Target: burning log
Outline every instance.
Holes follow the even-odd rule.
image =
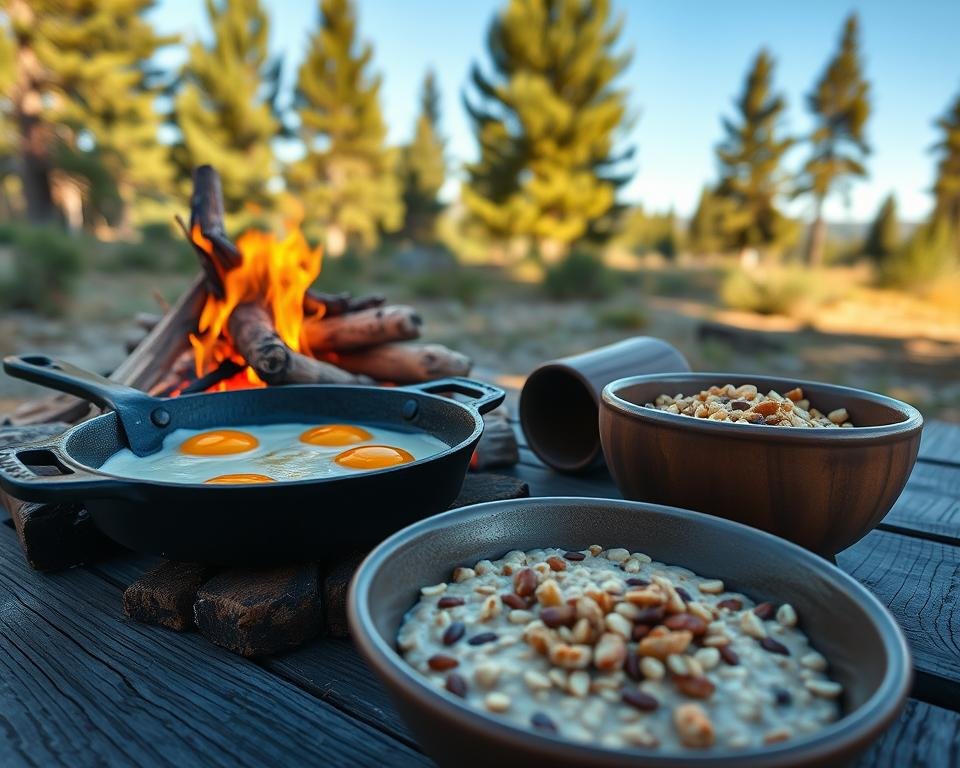
[[[419,338],[422,319],[413,308],[406,306],[387,306],[358,311],[329,318],[306,319],[303,330],[303,338],[308,348],[315,354],[332,350],[336,351],[362,349],[392,342]]]
[[[353,298],[350,293],[331,294],[312,291],[308,291],[304,298],[304,311],[307,316],[314,315],[322,312],[324,318],[330,318],[349,313],[382,306],[387,299],[381,294],[372,294]]]
[[[351,384],[370,382],[366,377],[353,375],[329,363],[294,352],[281,339],[274,328],[269,311],[257,303],[240,304],[234,309],[228,322],[228,329],[236,349],[264,382],[271,385],[288,384],[321,383]]]
[[[208,290],[219,298],[224,298],[224,288],[221,274],[240,265],[242,257],[237,248],[227,237],[224,228],[224,211],[222,191],[219,176],[211,165],[202,165],[195,169],[193,177],[193,192],[190,204],[190,217],[188,237],[197,253],[207,277]],[[208,242],[210,247],[209,251],[189,237],[196,229]]]
[[[472,363],[468,357],[439,344],[386,344],[376,347],[351,352],[335,353],[334,358],[340,367],[357,374],[363,374],[377,380],[404,384],[417,383],[450,376],[466,376],[470,371]]]

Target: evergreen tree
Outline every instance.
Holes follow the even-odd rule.
[[[749,248],[764,250],[784,247],[792,230],[791,223],[778,209],[778,201],[784,180],[781,164],[784,155],[793,144],[792,138],[778,136],[779,124],[786,106],[784,98],[772,91],[773,58],[762,49],[757,55],[747,76],[742,94],[735,103],[738,113],[735,119],[722,119],[726,139],[716,148],[721,172],[716,194],[730,203],[722,226],[726,247],[738,250]]]
[[[274,108],[280,76],[281,59],[270,59],[268,48],[269,20],[258,0],[206,0],[206,10],[213,32],[213,40],[208,46],[198,41],[192,44],[181,75],[182,86],[175,100],[173,118],[181,133],[181,139],[174,149],[174,156],[184,182],[189,179],[193,168],[202,164],[212,164],[220,174],[227,213],[236,214],[271,204],[267,184],[276,171],[271,142],[282,129]]]
[[[510,0],[492,22],[487,39],[493,74],[485,75],[477,65],[472,69],[473,95],[463,96],[479,144],[480,158],[467,166],[468,179],[462,193],[467,209],[495,236],[505,238],[521,236],[536,242],[545,258],[559,257],[576,241],[599,231],[602,219],[614,210],[616,189],[630,179],[619,170],[634,151],[614,152],[617,130],[625,125],[626,93],[613,85],[628,63],[631,55],[613,51],[623,23],[611,22],[609,0]]]
[[[842,182],[867,175],[864,160],[870,149],[864,132],[870,112],[869,83],[864,79],[859,48],[858,18],[852,13],[846,20],[839,50],[829,64],[808,99],[808,105],[817,124],[811,138],[812,154],[803,168],[803,179],[797,192],[813,194],[815,213],[808,244],[808,262],[818,266],[822,261],[825,247],[826,227],[822,217],[822,210],[825,198]]]
[[[421,95],[421,112],[417,119],[414,138],[403,150],[401,166],[404,186],[403,200],[406,214],[404,232],[415,240],[432,240],[435,235],[435,220],[442,207],[438,199],[438,194],[444,182],[446,170],[444,154],[444,142],[439,132],[439,105],[440,97],[433,71],[428,71],[424,80]]]
[[[307,55],[299,71],[295,102],[300,121],[300,133],[307,154],[288,169],[288,186],[302,197],[308,211],[324,224],[327,252],[334,256],[342,254],[351,240],[369,249],[376,244],[380,230],[395,231],[403,224],[403,214],[397,150],[385,147],[386,129],[379,104],[380,78],[366,72],[374,54],[371,45],[358,45],[354,7],[350,0],[320,0],[320,28],[312,37]]]
[[[897,219],[896,199],[892,193],[884,199],[868,231],[861,252],[882,265],[896,254],[900,246],[899,227]]]
[[[726,245],[724,225],[727,214],[727,201],[719,196],[708,186],[703,186],[696,209],[688,225],[688,244],[694,252],[702,254],[714,254],[722,252]]]
[[[943,133],[943,138],[935,146],[935,150],[940,156],[937,172],[937,178],[934,185],[935,203],[933,217],[935,221],[945,221],[949,229],[958,240],[960,240],[960,96],[958,96],[952,106],[944,116],[937,120],[936,125]]]
[[[153,0],[101,0],[97,3],[50,0],[9,0],[5,7],[13,29],[12,72],[6,107],[18,125],[21,175],[29,220],[44,221],[54,217],[54,197],[75,225],[92,216],[113,223],[125,219],[136,192],[158,191],[170,180],[170,170],[165,153],[158,140],[159,123],[153,107],[159,89],[147,63],[157,50],[176,38],[158,36],[144,17],[154,4]]]

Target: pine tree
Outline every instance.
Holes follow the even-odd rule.
[[[440,97],[433,71],[428,71],[424,80],[421,95],[421,112],[417,119],[414,138],[403,150],[401,163],[404,188],[403,199],[405,210],[404,233],[416,240],[432,240],[435,235],[435,220],[442,207],[438,199],[438,194],[445,180],[446,167],[444,155],[444,141],[439,132],[439,105]]]
[[[88,193],[86,204],[91,213],[111,222],[129,226],[134,199],[139,196],[158,196],[171,191],[173,172],[167,148],[159,142],[160,119],[154,106],[161,86],[148,62],[157,50],[178,40],[173,36],[159,36],[144,17],[156,0],[100,0],[96,3],[64,3],[59,0],[33,0],[32,5],[37,15],[36,34],[36,55],[51,78],[48,88],[51,105],[45,119],[59,126],[62,143],[56,159],[60,169],[81,178]]]
[[[772,91],[773,60],[766,50],[760,50],[747,76],[742,94],[735,102],[738,114],[735,119],[722,119],[726,139],[716,148],[721,172],[716,194],[730,203],[722,227],[726,247],[734,249],[756,248],[762,251],[784,247],[792,230],[791,223],[778,209],[778,200],[785,180],[781,165],[784,155],[793,144],[793,139],[779,135],[779,125],[786,107],[784,97]]]
[[[158,49],[175,41],[176,37],[160,37],[144,17],[154,4],[153,0],[101,0],[97,3],[50,0],[9,0],[5,6],[12,30],[10,87],[3,89],[9,100],[5,108],[17,124],[21,177],[29,220],[45,221],[55,216],[54,197],[75,226],[92,217],[112,223],[126,220],[135,194],[160,190],[169,182],[170,170],[165,149],[158,142],[159,121],[153,107],[159,89],[146,63]]]
[[[935,150],[940,156],[934,188],[935,202],[933,217],[935,221],[945,221],[950,231],[960,242],[960,95],[946,114],[937,120],[936,125],[943,133],[943,139],[935,145]]]
[[[808,244],[808,262],[818,266],[822,261],[825,247],[826,227],[822,214],[824,200],[841,183],[856,177],[865,177],[867,173],[864,163],[865,156],[871,152],[864,133],[870,112],[869,83],[864,79],[859,48],[858,18],[852,13],[846,20],[839,50],[831,60],[812,93],[808,95],[808,105],[816,122],[816,127],[811,137],[812,155],[803,167],[803,178],[797,193],[811,193],[814,199],[815,213]]]
[[[288,169],[288,186],[302,197],[308,211],[324,224],[327,252],[334,256],[341,255],[351,241],[369,249],[377,243],[380,230],[396,231],[403,223],[403,207],[398,169],[398,151],[384,146],[387,132],[379,104],[380,78],[366,72],[374,54],[370,44],[358,45],[355,12],[351,0],[320,0],[320,28],[312,37],[307,55],[299,71],[295,102],[301,125],[300,133],[307,154]]]
[[[885,199],[881,205],[867,233],[862,249],[862,253],[874,259],[877,263],[882,264],[886,262],[895,255],[900,247],[900,239],[895,196],[891,193]]]
[[[631,58],[614,50],[623,23],[611,21],[609,0],[510,0],[492,22],[487,39],[493,74],[485,75],[477,65],[472,69],[473,95],[463,95],[479,146],[480,158],[467,166],[468,179],[463,189],[463,200],[472,215],[482,222],[493,236],[502,238],[525,237],[537,244],[543,257],[559,257],[575,242],[598,231],[602,219],[614,210],[616,189],[631,178],[621,170],[633,149],[617,154],[614,149],[617,130],[624,125],[627,110],[625,93],[613,85]]]
[[[270,58],[268,48],[269,20],[258,0],[206,0],[206,10],[213,32],[213,40],[208,46],[198,41],[192,44],[181,75],[182,86],[175,100],[173,118],[181,133],[181,139],[174,149],[174,156],[185,184],[195,166],[212,164],[221,176],[225,208],[229,215],[256,211],[258,206],[270,206],[271,200],[267,185],[276,170],[271,142],[282,129],[275,108],[282,60]]]
[[[696,209],[688,225],[687,239],[690,247],[694,252],[701,254],[716,254],[722,252],[726,245],[725,231],[724,227],[728,204],[726,200],[717,196],[714,190],[707,186],[703,186]]]

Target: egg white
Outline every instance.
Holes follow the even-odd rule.
[[[360,473],[367,471],[338,465],[334,460],[337,455],[352,448],[364,445],[385,445],[406,450],[417,459],[427,458],[446,450],[449,446],[434,436],[421,432],[404,432],[357,423],[372,435],[370,439],[341,446],[322,446],[300,442],[300,434],[321,424],[275,424],[271,425],[234,425],[218,428],[242,431],[259,439],[259,446],[244,453],[213,456],[200,456],[182,453],[179,447],[190,437],[219,429],[215,427],[201,430],[178,429],[167,435],[159,452],[140,458],[128,449],[123,449],[110,457],[100,468],[102,472],[121,477],[183,483],[201,483],[220,475],[246,473],[267,475],[277,481],[299,480]]]

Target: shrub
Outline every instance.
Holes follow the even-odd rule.
[[[648,325],[649,319],[645,311],[640,306],[623,306],[619,307],[609,307],[601,310],[596,317],[600,327],[613,330],[630,331],[641,330]]]
[[[789,315],[806,299],[810,298],[812,281],[801,269],[787,267],[769,267],[750,271],[738,268],[729,271],[721,286],[721,297],[725,305],[731,308],[766,315],[778,314]]]
[[[477,302],[483,290],[483,279],[474,272],[461,269],[451,269],[422,275],[416,278],[411,285],[411,289],[415,296],[426,299],[455,299],[466,305],[471,306]]]
[[[946,275],[960,266],[957,261],[958,244],[946,222],[940,222],[919,227],[906,245],[889,255],[880,268],[880,279],[883,284],[908,288],[928,286],[938,278]]]
[[[2,288],[4,303],[12,308],[29,309],[52,315],[63,313],[82,266],[80,243],[62,231],[52,228],[26,228],[17,230],[13,247],[13,276]]]
[[[579,298],[604,298],[613,294],[616,289],[616,280],[612,272],[604,265],[600,259],[582,251],[575,251],[562,261],[546,270],[543,285],[545,292],[551,299],[560,300]]]

